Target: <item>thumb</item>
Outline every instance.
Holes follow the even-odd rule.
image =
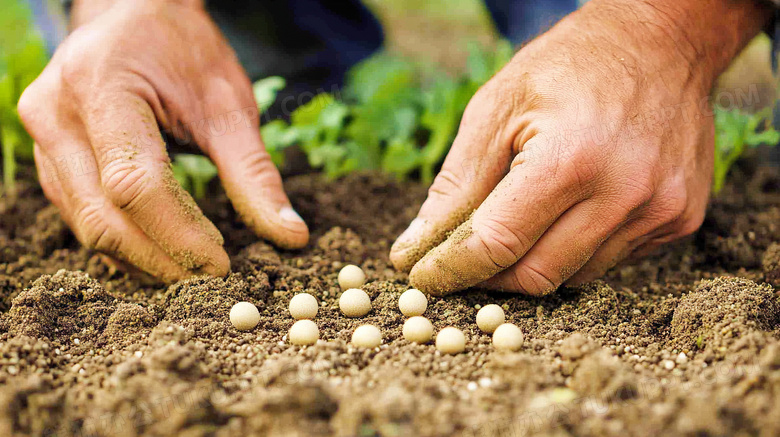
[[[512,152],[511,147],[506,147],[507,142],[501,138],[501,117],[492,117],[480,107],[480,100],[475,96],[464,114],[459,132],[445,161],[429,190],[428,195],[417,216],[392,246],[390,258],[396,269],[407,272],[430,250],[438,245],[479,206],[508,171]]]

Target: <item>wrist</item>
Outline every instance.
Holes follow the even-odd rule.
[[[717,78],[728,66],[733,58],[746,46],[749,41],[764,29],[772,17],[772,6],[759,0],[714,0],[710,1],[690,0],[593,0],[583,7],[582,14],[592,16],[597,26],[604,26],[603,16],[612,17],[608,26],[621,28],[618,34],[627,35],[630,45],[623,41],[617,41],[618,45],[624,47],[636,47],[635,59],[656,64],[651,67],[661,71],[672,70],[679,66],[683,68],[679,73],[688,75],[702,87],[705,93],[709,93]]]

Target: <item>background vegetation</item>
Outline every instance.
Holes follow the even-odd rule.
[[[321,94],[294,112],[288,121],[278,120],[267,123],[261,128],[267,146],[277,164],[282,164],[285,148],[296,145],[305,153],[310,166],[333,178],[361,169],[381,170],[401,178],[416,177],[426,184],[430,182],[452,143],[464,108],[474,92],[509,60],[514,50],[509,43],[498,38],[484,4],[478,0],[434,0],[423,2],[412,0],[364,0],[386,27],[387,41],[385,51],[357,65],[349,72],[342,96]],[[31,160],[33,142],[19,121],[16,104],[23,90],[42,71],[47,59],[44,42],[34,26],[29,8],[24,0],[0,0],[0,103],[0,139],[3,162],[3,195],[14,194],[17,160]],[[727,111],[716,107],[716,151],[714,190],[720,190],[730,167],[749,148],[763,143],[776,144],[780,137],[771,126],[771,112],[764,109],[753,114],[734,109]],[[176,155],[173,161],[174,172],[178,180],[197,197],[205,195],[207,182],[216,175],[215,167],[205,158],[194,155]],[[270,106],[277,92],[285,86],[284,78],[273,77],[259,81],[254,88],[259,107],[262,112]]]

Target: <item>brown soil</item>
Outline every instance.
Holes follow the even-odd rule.
[[[262,242],[238,222],[222,193],[201,206],[225,237],[234,273],[225,278],[198,277],[167,287],[121,273],[78,244],[28,176],[18,202],[0,199],[0,435],[83,436],[342,435],[346,436],[473,435],[777,435],[780,431],[780,342],[777,329],[780,307],[775,289],[764,281],[778,265],[778,248],[766,249],[780,240],[780,177],[777,172],[746,167],[713,205],[701,232],[642,261],[616,268],[602,281],[539,298],[473,291],[431,300],[426,314],[438,330],[450,324],[462,328],[469,338],[465,354],[441,357],[432,345],[411,345],[400,337],[403,318],[396,306],[399,294],[407,288],[407,276],[393,270],[387,256],[391,243],[413,217],[426,192],[422,186],[398,183],[375,175],[357,175],[331,183],[310,175],[289,179],[285,185],[296,207],[313,229],[312,243],[302,251],[280,252]],[[509,319],[523,329],[527,341],[518,353],[496,353],[474,324],[477,305],[503,304]],[[344,263],[360,264],[367,273],[374,311],[360,320],[344,318],[337,309],[337,272]],[[324,341],[307,348],[289,346],[285,336],[292,322],[286,308],[291,296],[305,290],[323,303],[317,321]],[[232,303],[249,299],[261,310],[261,323],[250,333],[235,331],[227,317]],[[353,328],[371,322],[384,330],[384,344],[376,350],[356,350],[347,344]]]

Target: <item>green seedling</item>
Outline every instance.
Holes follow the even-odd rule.
[[[0,142],[2,146],[3,168],[3,194],[15,196],[16,186],[17,159],[32,159],[33,142],[21,123],[17,110],[17,103],[24,89],[40,74],[47,62],[47,56],[43,40],[33,25],[29,8],[25,2],[17,0],[0,0],[0,38]]]
[[[205,197],[208,183],[217,175],[217,169],[211,161],[204,156],[185,154],[177,154],[171,166],[175,177],[179,183],[197,199],[202,199]]]
[[[723,188],[729,169],[742,155],[748,147],[755,147],[761,144],[776,145],[780,140],[780,134],[772,127],[772,108],[766,108],[753,114],[736,109],[728,110],[716,105],[714,109],[715,125],[715,149],[713,183],[713,191],[716,195]]]
[[[268,123],[261,128],[266,147],[277,165],[281,162],[280,151],[293,144],[299,145],[313,168],[320,169],[330,178],[336,178],[356,170],[381,170],[402,179],[415,172],[426,183],[431,182],[438,167],[442,162],[454,139],[464,108],[477,89],[510,59],[513,52],[511,45],[504,41],[491,51],[472,44],[466,74],[456,78],[428,66],[418,65],[383,52],[356,65],[347,75],[342,100],[326,93],[316,96],[313,100],[294,111],[289,123],[279,120]],[[269,101],[271,93],[266,89],[280,90],[278,82],[269,78],[255,84],[258,103]]]

